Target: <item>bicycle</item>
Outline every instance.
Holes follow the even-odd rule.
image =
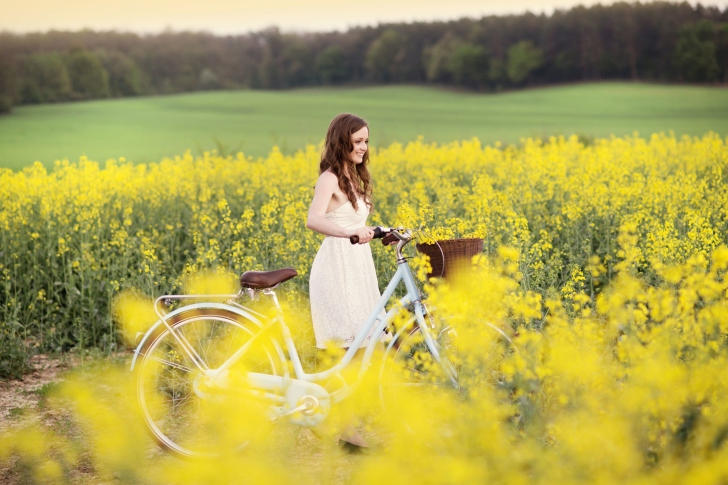
[[[458,371],[445,354],[452,331],[448,326],[439,324],[425,305],[403,249],[413,239],[412,232],[403,228],[376,228],[374,237],[396,242],[397,269],[374,309],[349,348],[337,363],[322,372],[306,373],[274,289],[298,274],[291,268],[265,272],[246,271],[240,278],[241,290],[233,295],[164,295],[157,298],[154,307],[159,319],[143,336],[134,353],[130,369],[137,372],[137,396],[144,420],[155,441],[161,448],[183,457],[213,456],[219,453],[213,438],[206,439],[207,424],[202,417],[201,408],[226,400],[262,403],[271,422],[285,420],[298,425],[314,428],[326,419],[332,406],[349,396],[360,383],[385,332],[391,332],[391,340],[384,345],[384,356],[379,368],[380,398],[385,406],[398,398],[403,390],[446,386],[458,391]],[[344,380],[339,388],[329,393],[322,383],[339,376],[351,363],[354,355],[368,335],[370,340],[364,351],[356,381],[350,384]],[[276,313],[270,318],[237,302],[245,296],[257,301],[261,293],[270,298]],[[381,316],[397,287],[403,283],[407,292]],[[167,313],[162,308],[183,300],[201,300]],[[405,324],[395,329],[393,323],[402,310],[409,313]],[[393,373],[393,361],[405,373]],[[242,448],[248,443],[242,438],[235,448]],[[492,325],[509,341],[506,333]],[[289,362],[294,374],[290,375]]]

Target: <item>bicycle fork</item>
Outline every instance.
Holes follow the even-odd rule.
[[[447,357],[441,355],[439,346],[433,338],[430,326],[427,325],[424,313],[424,306],[420,301],[416,301],[414,311],[415,317],[414,324],[418,327],[423,336],[423,339],[429,351],[432,355],[434,360],[441,366],[446,373],[448,378],[455,389],[460,389],[457,371]],[[432,330],[435,330],[433,322]],[[441,333],[445,330],[444,328]]]

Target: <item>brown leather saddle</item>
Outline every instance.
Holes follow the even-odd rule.
[[[281,283],[289,280],[297,276],[297,271],[292,268],[284,268],[279,270],[269,271],[248,271],[242,274],[240,278],[240,284],[242,288],[259,289],[264,289],[273,287]]]

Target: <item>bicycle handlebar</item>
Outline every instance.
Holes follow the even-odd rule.
[[[392,231],[388,228],[379,227],[375,227],[374,232],[373,239],[380,239],[384,237]],[[349,238],[352,245],[359,243],[359,237],[355,235]]]
[[[407,260],[402,254],[402,248],[413,240],[411,231],[406,229],[403,227],[392,228],[382,227],[376,227],[374,230],[374,234],[373,238],[378,238],[382,239],[382,244],[387,246],[397,241],[396,254],[398,264]],[[350,240],[352,244],[357,244],[359,240],[357,236],[351,236]]]

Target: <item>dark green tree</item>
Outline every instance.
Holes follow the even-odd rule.
[[[15,101],[17,88],[17,74],[16,63],[10,54],[0,50],[0,113],[6,113],[10,112]]]
[[[283,37],[283,45],[279,59],[281,77],[283,81],[283,87],[290,87],[303,86],[311,84],[315,77],[313,55],[309,46],[304,40],[295,35],[287,35]]]
[[[678,39],[675,49],[675,63],[683,80],[690,82],[710,82],[717,79],[720,69],[716,58],[715,33],[715,24],[707,19],[699,22],[683,26],[680,30]]]
[[[624,77],[628,71],[630,79],[636,80],[640,77],[637,66],[638,54],[638,36],[639,32],[637,22],[635,18],[635,9],[631,4],[623,3],[615,3],[610,10],[605,11],[604,15],[611,15],[608,22],[609,33],[613,40],[612,44],[607,43],[607,49],[611,49],[610,55],[614,63],[614,69],[609,77]]]
[[[374,82],[389,83],[401,82],[405,80],[403,75],[402,66],[408,54],[408,40],[406,36],[394,29],[387,29],[376,39],[371,44],[366,54],[366,67],[369,78]]]
[[[141,71],[133,60],[123,53],[116,51],[100,51],[96,53],[108,75],[109,91],[111,95],[116,97],[133,96],[141,94],[145,91]]]
[[[280,78],[276,63],[275,57],[270,50],[266,49],[257,68],[257,74],[254,79],[253,88],[271,89],[281,88]]]
[[[507,62],[500,58],[492,58],[490,60],[488,72],[488,78],[489,82],[494,89],[499,90],[506,84],[508,79]]]
[[[533,72],[543,64],[543,54],[541,50],[534,46],[531,41],[521,41],[510,47],[508,51],[507,70],[508,77],[511,82],[515,84],[521,84],[529,78]]]
[[[220,89],[220,78],[212,69],[208,68],[204,68],[200,73],[199,80],[199,89],[206,90]]]
[[[109,96],[109,74],[103,66],[100,60],[96,55],[81,48],[73,48],[67,55],[65,61],[67,67],[72,89],[75,96],[80,99],[93,99],[107,97]]]
[[[346,63],[346,58],[344,53],[338,45],[331,45],[319,53],[315,61],[315,69],[319,78],[323,84],[331,85],[341,83],[345,81],[347,76]]]
[[[57,53],[50,53],[46,54],[33,54],[20,60],[20,84],[19,99],[22,104],[45,103],[61,101],[69,99],[72,93],[69,75],[61,55]]]
[[[474,88],[482,88],[487,84],[489,63],[487,54],[484,48],[467,43],[462,43],[457,45],[452,55],[450,63],[450,69],[452,74],[452,78],[455,84],[462,86]]]
[[[723,77],[723,82],[728,84],[728,23],[723,23],[717,28],[716,43],[716,51],[717,61]]]
[[[423,60],[426,71],[426,79],[431,82],[440,83],[450,83],[453,81],[452,72],[452,60],[457,47],[463,42],[452,34],[448,32],[435,44],[424,51],[424,56]]]
[[[257,83],[255,87],[266,89],[278,89],[284,87],[284,81],[281,77],[282,75],[279,62],[284,45],[283,37],[277,28],[270,28],[261,34],[260,41],[263,47],[262,55],[258,66],[256,79]]]

